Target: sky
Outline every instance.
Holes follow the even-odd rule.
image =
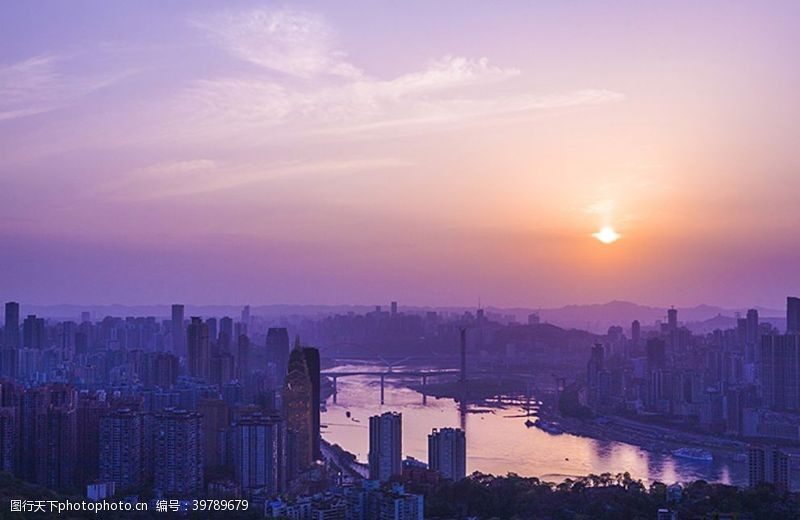
[[[800,156],[797,152],[800,80],[800,2],[479,1],[331,2],[17,1],[0,3],[0,298],[35,304],[277,303],[366,304],[395,300],[412,305],[552,306],[623,299],[653,305],[783,306],[786,295],[800,293]],[[610,226],[620,237],[607,245],[592,235]]]

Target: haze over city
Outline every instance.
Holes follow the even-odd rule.
[[[798,120],[797,2],[672,2],[660,6],[640,3],[508,2],[500,9],[484,2],[290,3],[220,2],[4,2],[0,14],[0,296],[31,304],[301,303],[366,304],[395,299],[415,305],[476,305],[544,307],[619,299],[660,306],[783,307],[785,295],[800,292],[796,269],[800,258],[796,126]]]

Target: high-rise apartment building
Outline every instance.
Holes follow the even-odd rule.
[[[219,323],[220,327],[218,340],[220,352],[228,352],[230,349],[234,341],[234,324],[232,318],[228,317],[222,317]]]
[[[242,381],[249,375],[251,370],[250,363],[250,338],[246,335],[243,334],[238,336],[236,355],[236,361],[235,365],[237,378]]]
[[[787,297],[787,312],[786,316],[787,328],[787,333],[791,333],[793,334],[800,333],[800,298],[796,297]]]
[[[289,479],[296,477],[300,472],[310,466],[313,460],[313,386],[309,372],[304,351],[298,337],[289,359],[288,367],[283,396],[283,406],[288,438],[287,447],[287,470]]]
[[[72,386],[61,384],[50,384],[29,389],[24,393],[21,404],[21,428],[20,475],[41,485],[58,490],[70,489],[74,484],[77,459],[77,392]]]
[[[225,442],[225,435],[230,424],[231,420],[231,406],[222,399],[212,398],[201,400],[198,404],[197,411],[202,415],[203,435],[204,448],[203,449],[203,463],[205,468],[215,468],[223,465],[224,460]]]
[[[796,334],[776,335],[762,335],[760,349],[759,378],[764,404],[775,410],[800,410],[800,335]]]
[[[275,495],[283,491],[285,486],[284,424],[280,416],[255,413],[241,418],[234,424],[232,432],[234,451],[234,465],[235,479],[245,494],[261,493]]]
[[[428,437],[428,467],[438,472],[443,478],[451,480],[459,480],[466,477],[466,445],[465,432],[459,428],[443,428],[441,429],[434,429]]]
[[[109,404],[106,398],[105,391],[99,390],[95,391],[81,390],[78,397],[77,418],[77,454],[79,462],[77,468],[76,481],[81,487],[99,478],[99,468],[100,420],[109,412]]]
[[[785,491],[789,489],[789,458],[787,454],[778,448],[765,446],[753,445],[748,449],[748,475],[749,485],[751,488],[766,483],[772,484],[778,488]]]
[[[249,327],[251,319],[251,312],[250,305],[245,305],[242,309],[240,317],[241,322],[245,328]]]
[[[267,362],[273,364],[275,372],[276,384],[280,388],[282,385],[287,373],[290,347],[288,332],[287,328],[269,328],[266,339],[266,352]]]
[[[7,302],[5,305],[5,317],[3,333],[3,346],[6,348],[20,348],[19,325],[19,303],[15,302]]]
[[[17,468],[18,460],[20,453],[19,449],[20,433],[20,402],[23,389],[10,381],[0,381],[0,471],[15,473]]]
[[[145,463],[144,438],[145,432],[143,414],[128,408],[121,408],[112,411],[101,418],[99,433],[99,457],[100,479],[105,482],[114,482],[118,489],[137,488],[143,484]]]
[[[23,322],[22,331],[23,331],[22,338],[23,347],[31,349],[39,350],[45,347],[45,322],[43,318],[39,318],[35,315],[28,315]]]
[[[211,348],[210,344],[208,324],[203,322],[200,317],[192,317],[187,330],[187,351],[188,371],[191,376],[210,381]]]
[[[668,327],[670,331],[674,330],[678,328],[678,310],[673,307],[667,310],[668,323]]]
[[[402,414],[395,412],[386,412],[381,415],[371,416],[369,422],[369,452],[368,456],[369,470],[369,478],[375,480],[386,481],[395,476],[401,475],[402,471]]]
[[[639,320],[634,320],[631,325],[631,340],[634,346],[638,346],[640,342],[641,338],[641,326]]]
[[[172,349],[173,354],[180,356],[186,356],[186,349],[187,349],[184,325],[184,305],[180,304],[173,304],[171,308],[171,327]]]
[[[305,347],[303,350],[311,384],[311,403],[312,407],[311,411],[312,417],[312,458],[321,461],[322,457],[320,445],[321,441],[320,418],[320,394],[321,386],[320,371],[321,367],[320,362],[320,354],[318,349],[311,347]]]
[[[154,450],[154,487],[166,494],[187,497],[195,496],[203,488],[202,439],[202,419],[200,413],[173,409],[165,409],[155,415]]]
[[[748,363],[752,363],[756,361],[760,341],[759,322],[759,317],[757,309],[749,309],[746,314],[745,339],[745,361]]]

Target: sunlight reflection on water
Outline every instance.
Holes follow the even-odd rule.
[[[569,477],[607,472],[613,474],[628,471],[634,478],[649,481],[656,480],[669,483],[703,479],[709,481],[746,485],[746,464],[721,462],[705,463],[678,459],[672,456],[649,452],[629,444],[591,439],[567,434],[552,435],[536,428],[525,428],[525,418],[517,405],[506,405],[501,408],[488,409],[488,413],[468,413],[466,417],[467,447],[467,470],[498,474],[515,473],[557,482]],[[338,405],[327,399],[327,411],[322,414],[323,438],[337,444],[356,455],[359,461],[366,462],[368,447],[368,420],[370,416],[387,411],[403,412],[403,456],[410,456],[427,462],[427,436],[433,428],[459,427],[461,420],[457,404],[453,400],[429,398],[424,406],[421,394],[404,386],[399,381],[386,379],[385,405],[380,405],[380,384],[378,379],[370,376],[349,376],[338,380]],[[368,370],[381,368],[360,365],[356,367],[336,367],[342,371],[354,369]],[[480,408],[472,405],[470,411]]]

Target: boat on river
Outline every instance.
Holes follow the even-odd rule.
[[[548,421],[539,418],[531,424],[534,426],[544,431],[553,435],[558,435],[564,433],[563,429],[556,423]],[[529,426],[530,421],[526,421],[526,426]]]
[[[686,447],[684,448],[680,448],[672,451],[672,455],[676,457],[697,461],[708,462],[714,461],[712,453],[707,450],[700,448],[690,448]]]

